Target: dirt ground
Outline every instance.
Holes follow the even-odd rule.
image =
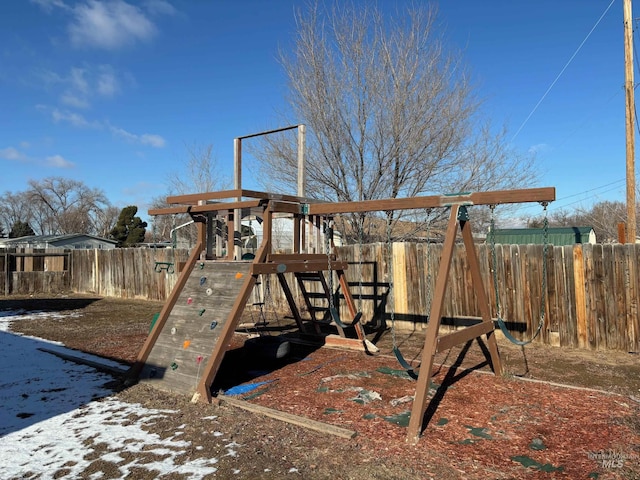
[[[229,396],[241,387],[246,387],[233,398],[357,432],[355,438],[345,439],[251,413],[224,402],[218,406],[191,403],[188,396],[170,394],[141,384],[117,391],[118,398],[152,408],[170,408],[179,412],[152,427],[157,434],[169,433],[184,424],[193,444],[204,445],[204,450],[189,452],[190,458],[219,455],[217,443],[191,419],[217,414],[218,429],[227,432],[244,448],[241,460],[221,455],[221,472],[225,462],[241,462],[246,478],[281,478],[295,473],[302,478],[377,479],[482,479],[559,478],[640,479],[640,359],[638,353],[596,352],[531,344],[523,348],[498,339],[506,374],[494,377],[485,360],[482,343],[474,342],[436,355],[433,387],[427,414],[428,424],[417,446],[405,443],[406,429],[415,383],[391,355],[391,335],[387,332],[376,342],[381,352],[373,356],[358,352],[325,348],[311,348],[291,343],[291,355],[279,361],[267,361],[243,345],[251,331],[238,332],[213,387]],[[0,310],[76,311],[77,316],[12,323],[12,331],[63,342],[65,346],[128,363],[133,362],[148,333],[151,319],[163,306],[158,302],[129,301],[73,295],[50,298],[0,297]],[[397,341],[407,359],[417,366],[425,333],[397,334]],[[271,335],[285,327],[286,320],[273,317]],[[94,452],[94,469],[108,473],[109,467],[99,462],[99,452]],[[622,461],[617,463],[602,461],[613,458]]]

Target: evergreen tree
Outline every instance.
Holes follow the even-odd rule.
[[[147,223],[142,221],[140,217],[136,216],[137,210],[137,206],[128,206],[122,209],[115,227],[110,232],[111,238],[118,242],[118,247],[129,247],[134,246],[138,243],[144,241]]]
[[[17,238],[25,236],[32,236],[36,234],[31,227],[27,222],[20,221],[16,221],[13,225],[11,230],[9,233],[9,238]]]

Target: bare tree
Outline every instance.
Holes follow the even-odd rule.
[[[185,146],[187,153],[186,158],[180,165],[180,169],[169,173],[166,180],[168,191],[166,196],[157,197],[152,200],[152,208],[163,208],[168,207],[165,197],[222,190],[230,188],[231,182],[229,177],[221,174],[217,160],[213,152],[213,144],[204,146],[190,145]],[[155,242],[176,240],[178,235],[191,246],[195,243],[196,231],[191,225],[177,229],[191,220],[187,215],[176,215],[174,216],[160,216],[152,219],[151,237],[150,241]]]
[[[50,177],[39,181],[33,180],[29,181],[30,188],[26,193],[26,197],[31,205],[37,227],[41,234],[96,233],[96,218],[104,207],[109,204],[102,190],[90,188],[80,181],[58,177]]]
[[[618,224],[626,221],[626,207],[623,202],[615,201],[603,201],[595,204],[589,209],[578,209],[575,216],[576,225],[589,226],[593,227],[595,232],[598,243],[608,243],[617,242],[618,236]]]
[[[289,82],[288,100],[295,123],[304,123],[308,126],[306,165],[307,195],[332,201],[354,201],[457,192],[473,189],[523,188],[535,178],[531,157],[513,154],[505,140],[504,130],[494,135],[489,124],[480,119],[480,103],[459,57],[448,53],[436,28],[436,13],[432,8],[418,5],[387,19],[373,3],[355,6],[351,3],[335,2],[327,9],[327,3],[318,2],[296,13],[297,31],[293,53],[280,55]],[[262,164],[267,187],[295,191],[296,179],[296,143],[291,135],[265,136],[261,150],[256,153]],[[365,222],[365,215],[354,215],[348,218],[352,231],[359,231],[376,222]],[[394,222],[403,216],[399,212],[387,212],[389,222]],[[364,238],[369,239],[375,232],[367,231]]]
[[[27,223],[33,226],[34,220],[33,209],[29,202],[25,192],[20,192],[16,193],[10,192],[5,192],[0,198],[0,225],[5,233],[10,232],[13,225],[19,222]]]

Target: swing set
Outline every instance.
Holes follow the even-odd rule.
[[[416,443],[423,428],[434,358],[437,353],[485,336],[493,373],[500,374],[502,370],[495,334],[495,329],[472,235],[469,211],[470,206],[534,202],[543,203],[555,200],[555,188],[543,188],[345,202],[320,202],[301,197],[252,191],[241,189],[185,195],[166,199],[172,207],[148,211],[152,215],[189,214],[197,225],[198,240],[130,373],[150,380],[166,382],[167,388],[182,390],[196,386],[194,397],[206,402],[212,402],[211,386],[252,292],[261,275],[276,275],[300,331],[321,337],[324,344],[375,352],[378,348],[364,336],[361,305],[356,306],[345,273],[349,265],[338,258],[333,237],[333,217],[340,214],[419,209],[447,209],[449,214],[440,261],[429,309],[428,322],[419,370],[412,369],[416,377],[416,390],[407,435],[409,443]],[[481,321],[472,325],[444,335],[439,334],[451,262],[459,231],[461,235],[473,288],[481,313]],[[237,248],[241,234],[238,220],[251,215],[261,217],[264,237],[253,259],[243,261]],[[288,215],[293,221],[291,254],[273,252],[272,231],[274,215]],[[311,319],[303,318],[289,283],[292,279],[297,282]],[[185,335],[190,343],[177,354],[173,335]],[[320,325],[330,323],[340,335],[321,336]],[[329,306],[318,307],[311,302],[313,298],[325,299]],[[394,352],[399,361],[411,367],[394,344]],[[166,373],[162,379],[152,376],[159,367]],[[338,303],[343,299],[347,314],[342,314]],[[356,338],[348,338],[346,331],[355,332]],[[390,295],[394,294],[390,276]],[[202,328],[210,324],[205,336]],[[208,306],[214,300],[215,309]]]
[[[469,211],[469,206],[488,205],[493,209],[495,205],[519,203],[537,202],[545,206],[555,199],[555,187],[533,189],[467,193],[447,195],[353,202],[314,204],[308,206],[308,214],[332,214],[417,209],[449,208],[449,216],[433,296],[431,302],[420,369],[416,371],[403,357],[395,341],[393,349],[394,354],[401,365],[417,379],[416,390],[407,433],[407,442],[416,444],[422,431],[427,405],[428,392],[435,355],[440,352],[481,337],[486,336],[490,364],[496,376],[503,372],[494,331],[495,329],[472,235]],[[452,258],[457,239],[458,228],[461,234],[467,262],[472,281],[472,287],[477,298],[481,314],[481,321],[470,326],[441,336],[439,332],[443,315],[444,301]],[[395,339],[394,313],[392,308],[392,333]],[[541,331],[544,320],[543,314],[536,335]],[[494,277],[495,289],[498,290],[497,277]],[[390,294],[393,294],[393,284],[390,282]]]

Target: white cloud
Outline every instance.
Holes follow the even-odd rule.
[[[98,75],[96,89],[99,94],[103,96],[112,96],[118,93],[120,87],[118,79],[115,74],[110,68],[102,67],[101,71]]]
[[[54,155],[46,158],[46,165],[53,167],[60,168],[70,168],[76,165],[72,162],[67,160],[60,155]]]
[[[60,100],[63,104],[71,107],[84,109],[89,107],[89,103],[87,99],[76,95],[71,92],[66,92],[61,95]]]
[[[140,136],[140,142],[145,145],[149,145],[156,148],[161,148],[165,146],[166,142],[164,138],[158,135],[152,134],[144,134]]]
[[[100,130],[108,130],[114,135],[121,138],[130,143],[136,143],[156,148],[163,148],[166,144],[166,140],[160,135],[147,133],[139,134],[132,133],[120,127],[112,125],[107,121],[102,122],[93,120],[89,120],[82,115],[74,112],[49,107],[45,105],[36,105],[37,109],[51,115],[51,119],[56,123],[67,123],[75,127],[82,128],[90,128]],[[4,150],[0,150],[0,157],[3,151]]]
[[[7,160],[16,161],[27,161],[27,156],[15,148],[11,146],[0,150],[0,158]]]
[[[51,110],[51,114],[52,118],[55,123],[65,122],[77,127],[86,128],[101,128],[101,125],[97,122],[89,122],[85,117],[80,114],[73,112],[65,111],[61,111],[55,108]]]
[[[20,147],[24,149],[28,149],[30,147],[30,143],[26,141],[21,141],[19,145],[20,145]]]
[[[150,14],[155,15],[162,14],[169,15],[173,15],[177,14],[177,10],[168,2],[164,0],[148,0],[144,2],[144,6]]]
[[[157,30],[154,24],[147,18],[142,10],[121,0],[114,0],[103,2],[95,0],[90,0],[86,3],[77,5],[73,11],[73,20],[68,28],[71,42],[75,47],[85,47],[90,46],[110,50],[116,49],[140,41],[148,41],[156,35]]]
[[[102,97],[112,97],[121,92],[121,74],[114,69],[110,64],[94,66],[72,67],[66,75],[50,71],[39,72],[39,77],[49,88],[53,89],[61,87],[60,102],[70,107],[83,109],[88,108],[95,99]]]
[[[157,33],[157,28],[147,15],[177,15],[177,11],[167,0],[148,0],[141,3],[142,9],[135,2],[129,3],[123,0],[84,0],[73,5],[62,0],[31,0],[49,14],[57,8],[70,14],[71,18],[67,28],[71,44],[80,48],[94,47],[109,50],[113,50],[133,44],[140,41],[150,41]]]
[[[109,126],[109,128],[113,134],[122,138],[132,143],[138,143],[156,148],[161,148],[165,146],[166,142],[164,138],[158,135],[152,134],[143,134],[139,135],[131,133],[119,127]]]

